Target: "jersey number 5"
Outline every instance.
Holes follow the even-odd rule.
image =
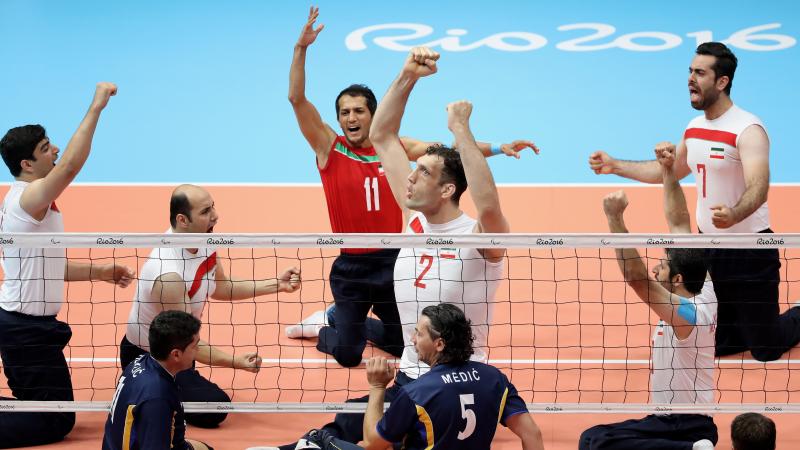
[[[464,440],[471,436],[475,430],[476,424],[476,417],[474,411],[466,407],[474,404],[474,394],[463,394],[459,396],[461,409],[462,418],[466,419],[466,425],[464,430],[459,432],[457,436],[458,440]]]
[[[366,205],[367,211],[378,211],[380,210],[378,177],[366,177],[364,182],[364,186],[366,199]],[[373,207],[373,200],[374,202],[374,210]]]

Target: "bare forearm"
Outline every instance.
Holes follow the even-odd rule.
[[[453,130],[456,146],[459,150],[461,158],[471,195],[479,214],[491,209],[499,209],[500,205],[499,196],[491,171],[485,158],[477,145],[469,127],[460,126]]]
[[[94,135],[102,109],[98,109],[93,103],[68,143],[67,147],[59,164],[63,165],[67,169],[76,173],[82,168],[89,155]]]
[[[231,355],[201,340],[199,344],[199,349],[196,357],[196,361],[211,366],[226,367],[230,368],[234,367],[234,357]]]
[[[615,160],[612,166],[613,174],[626,178],[646,183],[656,184],[661,182],[662,178],[659,163],[655,160],[641,161]]]
[[[212,298],[224,300],[237,300],[248,299],[259,296],[278,293],[279,283],[277,279],[259,280],[238,280],[232,279],[227,281],[217,283],[216,289]]]
[[[383,415],[385,388],[381,388],[371,387],[370,390],[367,408],[365,414],[363,426],[363,432],[365,447],[369,445],[370,439],[376,432],[376,427]]]
[[[736,223],[740,222],[748,217],[756,211],[762,205],[767,201],[769,185],[768,180],[759,180],[749,183],[745,191],[737,204],[732,208],[734,219]]]
[[[100,280],[107,281],[113,279],[113,275],[109,273],[109,266],[106,264],[95,264],[90,262],[88,263],[68,260],[65,269],[65,281],[83,281]]]
[[[290,70],[289,91],[289,99],[293,104],[305,100],[305,65],[307,48],[297,45],[294,49],[293,58]]]
[[[635,248],[615,248],[616,258],[621,271],[626,281],[639,281],[647,278],[647,270],[638,252]],[[609,229],[612,233],[629,233],[624,221],[625,220],[621,217],[607,217]]]
[[[370,138],[373,142],[386,140],[399,138],[399,130],[406,105],[411,92],[418,78],[406,74],[402,74],[395,79],[382,100],[376,113],[371,127]],[[376,151],[386,150],[384,146],[376,146]]]
[[[673,168],[662,168],[662,174],[664,197],[665,216],[671,233],[688,233],[691,231],[690,224],[690,217],[685,196]]]

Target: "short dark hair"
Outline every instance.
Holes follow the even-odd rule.
[[[471,326],[471,321],[467,319],[462,310],[453,304],[441,303],[442,304],[426,306],[420,314],[430,319],[430,332],[433,338],[443,338],[445,347],[436,363],[460,365],[467,362],[474,352],[473,346],[474,338]]]
[[[693,294],[697,294],[701,292],[706,279],[707,270],[706,255],[706,250],[698,248],[669,248],[665,250],[668,256],[669,275],[670,279],[679,274],[682,275],[684,287]]]
[[[726,94],[730,96],[734,76],[738,63],[737,57],[733,53],[727,46],[719,42],[706,42],[698,46],[696,50],[696,55],[707,55],[715,57],[715,61],[711,68],[715,74],[715,81],[722,76],[727,76],[729,81],[725,89]]]
[[[154,318],[150,325],[148,338],[151,355],[158,360],[165,360],[169,354],[174,349],[185,350],[189,344],[193,342],[195,336],[199,331],[201,323],[197,318],[183,311],[173,310],[167,310],[160,313]]]
[[[456,150],[440,144],[434,144],[427,148],[426,155],[433,155],[437,156],[443,160],[443,169],[440,184],[451,183],[455,184],[455,191],[452,197],[453,202],[458,205],[461,197],[468,187],[465,171],[459,154]]]
[[[170,223],[173,229],[177,224],[177,214],[184,214],[191,222],[191,211],[192,207],[186,194],[181,191],[173,192],[173,193],[170,199]]]
[[[366,105],[371,114],[374,115],[377,107],[377,100],[372,90],[364,84],[352,84],[340,92],[336,98],[335,105],[336,114],[338,119],[340,108],[339,101],[342,96],[347,95],[354,97],[364,97],[366,100]]]
[[[26,125],[10,129],[0,141],[0,154],[11,172],[12,176],[17,177],[22,173],[21,161],[26,160],[32,160],[36,161],[34,151],[39,142],[46,138],[46,129],[40,125],[37,124],[33,125]]]
[[[734,450],[774,450],[776,447],[776,430],[775,423],[769,418],[757,413],[745,413],[736,417],[731,424],[731,438]]]

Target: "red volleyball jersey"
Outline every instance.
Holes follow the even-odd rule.
[[[337,136],[333,144],[325,167],[319,169],[327,203],[332,232],[337,233],[400,233],[402,229],[402,212],[396,203],[378,157],[373,147],[363,148],[352,148],[343,136]],[[377,249],[346,249],[347,253],[362,253],[374,251]]]

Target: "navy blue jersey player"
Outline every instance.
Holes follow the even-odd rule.
[[[183,407],[179,398],[175,376],[178,372],[191,368],[198,349],[200,321],[188,313],[173,310],[160,313],[152,322],[149,332],[149,342],[151,353],[141,355],[128,365],[119,380],[109,416],[106,422],[102,450],[199,450],[214,449],[203,443],[185,439],[185,421]]]
[[[473,353],[472,344],[473,338],[470,324],[460,309],[450,304],[439,304],[424,308],[418,321],[413,341],[420,360],[430,365],[432,370],[415,381],[403,386],[387,411],[383,413],[384,392],[393,375],[384,357],[372,358],[367,365],[367,375],[370,386],[370,397],[364,423],[364,447],[371,450],[389,448],[392,443],[403,442],[406,449],[489,449],[498,423],[507,426],[520,438],[523,450],[543,449],[541,434],[516,390],[504,374],[492,366],[468,360]]]

